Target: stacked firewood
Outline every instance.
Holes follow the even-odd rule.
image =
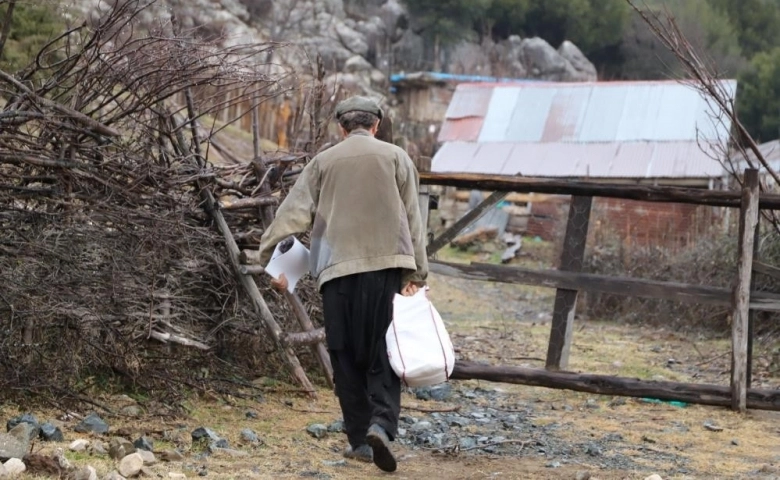
[[[266,102],[299,85],[285,83],[285,76],[261,65],[274,45],[258,44],[222,48],[166,24],[143,34],[134,28],[140,7],[138,2],[122,2],[92,23],[77,27],[51,43],[22,72],[0,72],[0,298],[0,392],[29,391],[60,399],[77,398],[76,387],[98,372],[175,397],[184,383],[192,388],[231,392],[231,383],[219,384],[221,378],[281,371],[277,344],[271,340],[243,291],[213,212],[220,211],[240,249],[256,248],[265,224],[311,154],[307,152],[268,154],[255,149],[254,158],[235,158],[232,165],[214,165],[207,160],[210,148],[230,156],[209,116],[212,108],[226,108],[196,94],[200,85],[219,86],[244,93],[231,97],[231,102]],[[270,290],[263,277],[256,277],[270,312],[283,326],[292,321],[291,307],[281,295]],[[306,311],[317,323],[320,311],[313,283],[305,280],[297,292]],[[303,364],[316,364],[314,358],[304,351]],[[321,130],[308,134],[322,144]],[[214,375],[215,370],[229,370],[231,375]],[[308,141],[307,150],[318,142]]]

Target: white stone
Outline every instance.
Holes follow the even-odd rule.
[[[90,442],[88,441],[90,440],[82,439],[77,439],[72,442],[69,446],[69,450],[76,452],[78,452],[85,451]]]
[[[144,466],[145,465],[153,465],[158,462],[157,461],[155,456],[152,452],[144,450],[138,450],[136,453],[140,454],[143,459]]]
[[[4,468],[6,472],[6,477],[12,478],[23,473],[26,470],[26,466],[23,461],[17,458],[11,458],[4,463]]]
[[[0,464],[0,478],[5,478],[9,476],[5,467],[1,462]]]
[[[139,474],[144,464],[144,459],[138,452],[125,456],[120,462],[118,470],[120,474],[125,477],[133,477]]]
[[[663,480],[661,476],[657,474],[653,474],[643,479],[646,480]]]
[[[187,477],[185,474],[176,472],[169,472],[168,474],[168,478],[173,479],[186,479]]]
[[[76,480],[98,480],[97,471],[91,466],[86,466],[76,471],[73,477]]]

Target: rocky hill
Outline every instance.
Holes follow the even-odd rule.
[[[453,73],[562,81],[591,81],[596,79],[596,69],[575,45],[567,41],[556,49],[541,38],[522,38],[514,36],[497,43],[488,40],[480,44],[467,41],[435,51],[425,40],[424,30],[417,24],[400,0],[160,0],[146,12],[147,22],[159,22],[174,17],[183,28],[197,28],[199,34],[233,44],[260,41],[276,41],[290,46],[276,50],[274,61],[302,72],[309,71],[315,53],[319,53],[329,74],[339,74],[339,82],[353,85],[366,93],[386,90],[389,73],[438,70]],[[89,12],[105,6],[106,1],[90,0],[75,0],[82,11]]]

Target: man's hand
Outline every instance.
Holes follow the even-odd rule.
[[[412,282],[409,282],[402,288],[401,293],[404,296],[412,296],[418,292],[420,288],[416,284]]]
[[[283,291],[287,290],[289,285],[285,275],[283,273],[279,275],[279,278],[272,278],[271,283],[272,286],[278,290]]]

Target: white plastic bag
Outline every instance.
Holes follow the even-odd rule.
[[[408,387],[418,387],[435,385],[447,381],[454,368],[455,358],[454,349],[441,317],[427,297],[428,286],[419,290],[415,295],[406,297],[396,293],[393,303],[393,318],[386,335],[386,340],[390,364],[394,371]]]

